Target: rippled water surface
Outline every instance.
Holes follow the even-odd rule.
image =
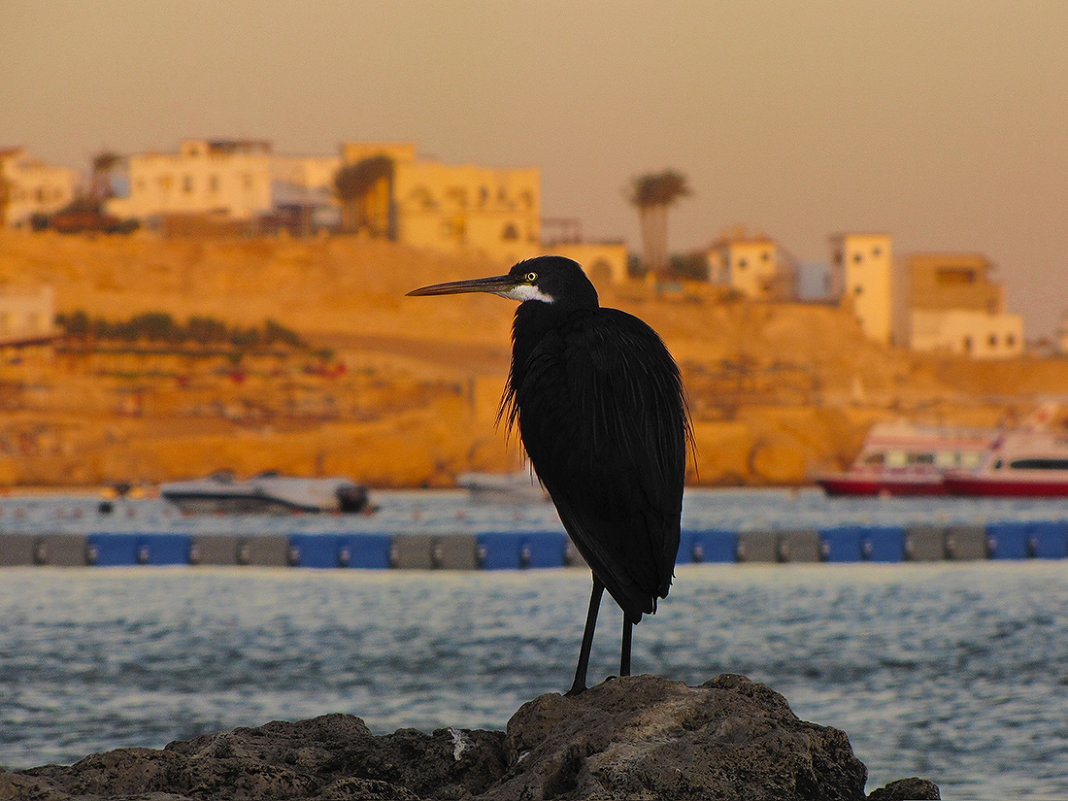
[[[521,703],[541,693],[564,690],[570,684],[589,587],[588,573],[580,569],[518,572],[390,572],[137,567],[133,568],[12,568],[0,570],[0,764],[10,768],[75,760],[91,752],[132,745],[155,747],[202,733],[332,712],[357,713],[378,733],[410,725],[427,731],[446,725],[500,729]],[[671,596],[635,632],[634,669],[697,684],[723,672],[743,673],[782,692],[800,717],[844,729],[870,773],[869,789],[914,774],[937,781],[945,798],[1068,798],[1068,562],[1030,561],[877,565],[708,565],[679,567]],[[613,673],[617,663],[618,611],[606,600],[594,652],[591,681]],[[551,511],[470,511],[456,499],[419,515],[418,525],[472,515],[541,516],[551,525]],[[769,495],[786,509],[799,500]]]
[[[566,689],[573,669],[589,579],[579,569],[517,573],[447,573],[206,569],[25,569],[4,570],[0,592],[0,763],[10,767],[74,760],[90,752],[131,745],[159,746],[194,734],[339,711],[360,715],[378,733],[409,725],[426,730],[447,725],[500,728],[521,703],[541,693]],[[869,788],[910,774],[928,777],[942,785],[944,797],[1039,798],[1068,796],[1068,580],[1064,564],[1052,563],[826,566],[700,566],[680,568],[673,594],[635,631],[635,669],[697,684],[725,671],[743,673],[784,693],[800,717],[844,729],[870,772]],[[596,642],[592,678],[612,673],[616,658],[617,616],[606,601],[601,635]]]

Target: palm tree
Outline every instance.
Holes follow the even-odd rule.
[[[677,171],[668,169],[658,173],[644,174],[631,179],[629,201],[638,208],[643,244],[643,259],[646,269],[655,275],[661,275],[668,267],[667,226],[667,214],[669,207],[680,198],[691,194],[686,177]]]
[[[392,219],[390,211],[393,162],[388,156],[379,155],[355,163],[342,166],[334,176],[334,191],[341,203],[342,219],[342,231],[355,232],[366,229],[373,236],[391,235]]]
[[[90,192],[91,199],[101,203],[114,195],[114,191],[111,181],[111,173],[123,160],[121,156],[116,153],[104,150],[92,158],[92,172]]]

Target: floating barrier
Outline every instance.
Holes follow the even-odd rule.
[[[1033,522],[1028,524],[1028,536],[1031,554],[1035,558],[1050,559],[1061,559],[1068,558],[1068,521],[1061,521],[1057,522]]]
[[[906,556],[906,531],[904,527],[891,526],[863,528],[863,554],[868,561],[875,562],[895,563],[904,561]]]
[[[954,560],[979,560],[989,558],[989,539],[985,527],[977,525],[950,526],[945,532],[945,552],[946,558]]]
[[[780,532],[777,537],[776,550],[777,560],[781,562],[818,562],[823,560],[823,542],[818,531],[813,530]]]
[[[778,562],[778,544],[776,535],[765,532],[743,532],[738,534],[737,541],[736,558],[738,562]]]
[[[865,557],[865,542],[864,529],[857,526],[843,526],[820,531],[821,545],[821,554],[824,561],[835,563],[861,562]]]
[[[681,532],[679,554],[676,564],[731,563],[738,561],[738,533],[732,530],[706,529],[707,530],[685,531]]]
[[[168,532],[0,533],[0,566],[107,567],[150,565],[442,570],[519,570],[586,566],[580,553],[562,531],[491,531],[430,534],[348,533],[240,534],[189,534]],[[1068,521],[1005,521],[985,525],[913,526],[906,527],[846,525],[817,530],[764,531],[686,530],[681,533],[677,564],[730,563],[883,563],[990,560],[1068,559]]]
[[[905,545],[905,555],[908,560],[917,562],[941,560],[945,558],[945,532],[943,528],[935,526],[919,525],[906,528]]]
[[[32,534],[0,534],[0,567],[27,566],[35,564],[35,546],[37,538]]]
[[[89,564],[88,555],[88,537],[80,535],[60,533],[39,535],[34,541],[33,563],[38,565],[59,566],[67,567],[74,566],[84,566]]]

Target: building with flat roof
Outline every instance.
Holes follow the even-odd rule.
[[[468,165],[452,165],[418,158],[414,143],[347,143],[342,146],[343,167],[366,167],[362,182],[357,180],[353,198],[342,198],[343,216],[350,230],[388,238],[401,243],[446,252],[468,251],[510,264],[540,253],[540,170],[535,167],[503,169]]]
[[[831,250],[830,297],[852,311],[866,335],[877,342],[889,344],[893,341],[895,300],[894,269],[891,235],[881,233],[853,233],[837,233],[830,237]]]
[[[171,214],[208,214],[235,220],[247,220],[270,211],[273,206],[272,183],[272,149],[269,142],[260,140],[222,140],[189,139],[181,141],[178,152],[163,153],[153,152],[128,156],[128,195],[108,200],[108,212],[118,217],[144,220]]]
[[[904,338],[911,349],[919,351],[941,351],[980,358],[1003,358],[1021,355],[1025,347],[1022,316],[1005,312],[1003,286],[992,280],[993,263],[980,253],[917,253],[909,256],[905,265],[907,280],[905,299]]]
[[[0,149],[0,226],[17,227],[29,226],[34,215],[52,213],[68,205],[73,199],[80,181],[80,174],[73,169],[49,165],[30,156],[24,147]]]
[[[784,254],[774,239],[761,236],[728,236],[716,240],[707,248],[706,255],[709,283],[735,290],[749,298],[759,300],[789,300],[795,298],[794,273],[785,262]]]

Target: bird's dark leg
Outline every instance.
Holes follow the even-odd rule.
[[[623,618],[623,625],[621,642],[620,673],[621,677],[630,675],[631,648],[631,644],[633,624],[628,618],[624,611]]]
[[[589,659],[597,616],[605,585],[594,576],[593,586],[582,641],[578,664],[573,685],[565,695],[570,697],[577,695],[586,690],[586,678]]]

